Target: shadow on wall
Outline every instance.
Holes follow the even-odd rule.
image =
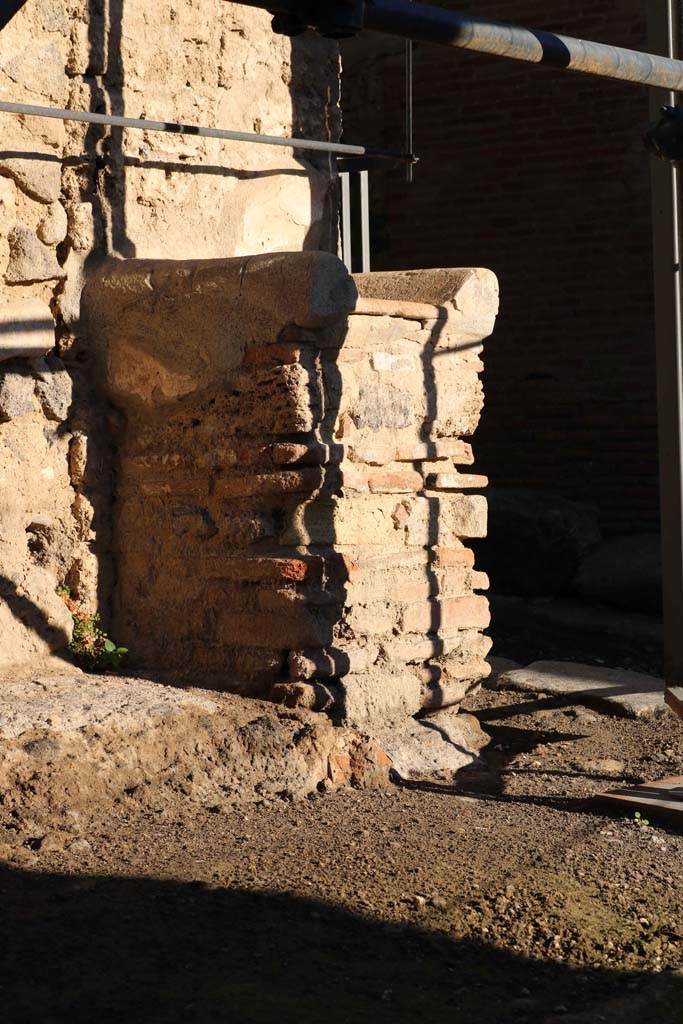
[[[320,203],[315,200],[311,191],[310,227],[301,248],[337,252],[338,244],[336,167],[334,156],[310,152],[297,161],[301,169],[286,167],[254,171],[229,166],[158,159],[140,159],[124,153],[123,129],[94,126],[87,132],[85,154],[94,173],[93,193],[97,217],[104,229],[106,253],[128,258],[146,254],[137,252],[126,222],[127,169],[134,167],[177,174],[208,175],[245,180],[291,176],[309,177],[311,168],[326,175],[330,183]],[[311,97],[311,84],[314,67],[323,64],[328,43],[312,33],[291,39],[291,75],[290,86],[292,134],[333,141],[339,136],[341,125],[337,105],[339,101],[339,81],[330,81],[323,92]],[[89,43],[93,70],[101,65],[102,74],[91,80],[91,111],[122,116],[141,117],[139,110],[125,110],[125,68],[121,45],[125,11],[125,0],[90,0]],[[202,255],[190,250],[168,253],[175,258],[192,258]],[[103,252],[94,250],[91,260],[101,259]],[[230,128],[238,126],[223,124],[207,126]],[[149,81],[149,91],[154,94],[155,82]],[[224,251],[219,256],[230,257],[234,252]],[[182,209],[178,209],[178,221],[182,221]],[[172,110],[165,115],[170,119],[175,116]],[[216,39],[216,61],[218,57],[218,43]]]
[[[551,961],[538,962],[498,950],[474,939],[456,940],[426,928],[369,919],[317,901],[280,894],[143,879],[26,874],[0,868],[4,938],[0,968],[5,1022],[12,1024],[32,1019],[59,1022],[121,1021],[196,1022],[238,1021],[259,1024],[311,1022],[445,1022],[475,1020],[481,1024],[513,1024],[562,1020],[654,1024],[675,1019],[683,997],[682,979],[664,975],[654,976],[623,1001],[626,975],[597,968],[573,969]]]

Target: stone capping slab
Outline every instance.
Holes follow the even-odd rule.
[[[575,698],[577,702],[596,706],[630,718],[647,717],[666,712],[664,696],[665,684],[661,679],[645,674],[623,669],[618,669],[566,662],[548,662],[538,661],[526,667],[503,672],[498,676],[496,688],[517,690],[525,692],[544,693]]]
[[[17,358],[40,359],[55,347],[55,332],[54,321],[49,305],[37,299],[27,299],[6,304],[0,310],[0,362]]]
[[[248,348],[272,342],[285,327],[316,329],[343,322],[358,301],[356,287],[344,265],[334,254],[319,252],[295,252],[220,259],[182,261],[164,260],[110,260],[88,274],[82,300],[82,317],[94,347],[104,363],[104,374],[111,399],[122,407],[152,409],[216,384],[223,376],[239,370]]]
[[[396,299],[380,299],[360,296],[357,301],[353,314],[371,316],[389,316],[403,319],[420,321],[444,319],[447,314],[445,309],[432,304]]]
[[[482,340],[492,334],[499,305],[499,292],[497,277],[492,271],[481,268],[434,269],[381,272],[354,275],[353,279],[357,288],[361,303],[368,302],[417,303],[436,307],[439,311],[435,319],[447,322],[442,338],[435,342],[435,347],[451,347],[454,342],[470,339]]]
[[[312,328],[325,326],[352,311],[357,299],[356,288],[342,261],[330,253],[312,251],[272,253],[241,257],[195,260],[109,260],[89,275],[84,294],[85,309],[105,312],[112,301],[121,310],[130,311],[142,302],[140,316],[144,318],[145,297],[156,302],[183,300],[188,294],[217,295],[227,304],[239,302],[241,307],[254,306],[270,312],[276,321]]]

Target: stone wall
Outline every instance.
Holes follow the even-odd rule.
[[[477,426],[483,402],[480,380],[482,340],[491,332],[497,309],[497,280],[488,270],[454,270],[351,277],[332,255],[299,253],[228,260],[160,263],[133,260],[107,266],[90,278],[85,294],[89,333],[101,351],[109,395],[125,417],[118,443],[115,543],[118,567],[116,633],[143,666],[170,669],[176,678],[328,712],[347,723],[372,726],[457,704],[487,673],[487,578],[476,570],[467,540],[486,534],[486,501],[475,492],[487,479],[471,473],[472,450],[467,440]]]
[[[0,114],[3,141],[0,153],[0,667],[36,663],[69,644],[72,617],[54,590],[66,580],[74,599],[86,610],[100,609],[105,619],[113,584],[110,527],[112,476],[109,439],[117,423],[98,390],[91,349],[80,328],[80,296],[86,274],[106,256],[204,258],[291,249],[336,249],[334,178],[331,163],[296,158],[287,150],[179,136],[108,129],[51,119]],[[0,35],[0,97],[20,102],[219,126],[249,131],[335,138],[338,130],[338,57],[335,45],[312,35],[292,41],[271,34],[268,15],[218,0],[198,0],[164,7],[153,0],[31,0]]]

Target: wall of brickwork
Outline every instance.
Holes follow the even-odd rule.
[[[92,348],[81,327],[80,298],[86,274],[106,257],[205,258],[278,250],[336,249],[335,174],[331,161],[296,157],[290,151],[200,138],[109,129],[72,122],[1,114],[0,192],[0,668],[35,665],[67,648],[72,632],[71,614],[55,591],[63,584],[86,616],[100,610],[106,623],[114,582],[111,548],[112,466],[110,448],[113,413],[101,396]],[[271,34],[269,15],[218,0],[197,0],[172,7],[153,0],[67,0],[31,0],[0,34],[0,94],[5,100],[282,135],[298,134],[334,139],[338,132],[339,63],[336,45],[313,35],[293,41]]]
[[[494,269],[501,283],[501,312],[494,340],[487,350],[485,414],[477,436],[477,458],[496,487],[526,487],[598,502],[604,532],[628,532],[658,528],[657,452],[648,156],[643,152],[642,135],[650,117],[645,89],[463,52],[418,45],[415,52],[415,147],[422,159],[412,186],[406,185],[402,171],[372,171],[372,212],[374,268],[453,266],[465,261]],[[403,44],[371,35],[344,45],[343,104],[346,136],[400,147],[403,136]],[[597,0],[591,3],[530,0],[450,0],[444,5],[497,19],[646,50],[647,46],[644,0]]]
[[[125,417],[118,440],[116,523],[117,634],[147,667],[165,668],[197,686],[207,684],[327,712],[344,721],[367,725],[456,705],[488,672],[486,576],[476,571],[468,540],[486,535],[486,501],[476,493],[487,481],[472,472],[469,438],[476,429],[484,399],[480,382],[482,342],[492,330],[498,304],[496,278],[486,270],[460,270],[350,277],[337,257],[304,253],[218,261],[166,264],[135,260],[106,268],[90,280],[86,291],[89,331],[102,353],[110,397]]]

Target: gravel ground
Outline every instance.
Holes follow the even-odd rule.
[[[0,833],[4,863],[0,871],[0,1020],[8,1022],[240,1022],[440,1022],[475,1021],[479,1024],[550,1024],[556,1022],[627,1024],[683,1024],[683,836],[661,824],[604,816],[587,805],[587,798],[615,783],[683,774],[683,724],[670,714],[651,722],[615,718],[552,698],[483,691],[468,704],[492,739],[481,765],[460,773],[454,783],[315,796],[298,804],[270,804],[226,815],[174,805],[143,809],[131,799],[105,818],[69,815],[46,822],[6,817]]]

